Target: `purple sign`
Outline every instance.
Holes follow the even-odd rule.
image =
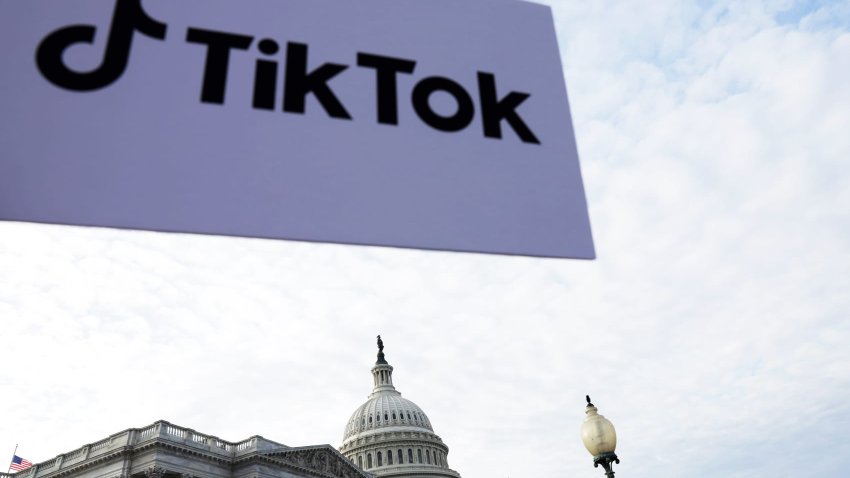
[[[593,259],[594,252],[565,86],[550,8],[520,1],[446,0],[180,0],[85,0],[63,1],[30,0],[0,3],[0,103],[0,220],[9,220],[417,248]]]

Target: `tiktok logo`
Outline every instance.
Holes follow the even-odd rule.
[[[96,31],[96,27],[89,25],[75,25],[64,27],[49,34],[38,46],[36,54],[36,63],[39,70],[44,77],[56,86],[74,91],[93,91],[110,85],[123,74],[127,66],[135,32],[160,40],[165,40],[167,25],[148,16],[141,6],[141,0],[117,0],[113,19],[102,63],[95,69],[88,72],[77,72],[67,67],[62,58],[64,51],[70,46],[76,43],[93,43]]]
[[[289,40],[284,46],[273,38],[263,38],[256,42],[253,35],[189,27],[184,41],[205,48],[205,63],[201,84],[200,103],[224,105],[232,54],[250,54],[254,48],[261,54],[255,63],[254,75],[253,108],[259,110],[280,110],[286,113],[306,114],[306,98],[312,94],[330,118],[351,120],[352,116],[332,88],[331,80],[350,68],[346,64],[326,62],[312,70],[308,69],[309,45]],[[468,128],[478,115],[484,138],[503,139],[502,124],[507,125],[523,143],[541,144],[517,110],[532,94],[512,91],[500,96],[497,91],[495,74],[482,71],[476,73],[478,91],[469,91],[459,82],[443,76],[418,77],[410,91],[399,91],[397,79],[400,75],[414,75],[417,63],[414,59],[390,57],[373,53],[357,52],[356,66],[374,71],[377,123],[398,126],[398,105],[401,98],[408,97],[418,118],[430,127],[443,132],[457,132]],[[143,9],[140,0],[116,0],[113,18],[102,61],[98,67],[88,72],[73,71],[64,63],[63,54],[70,46],[80,43],[93,44],[97,27],[90,25],[70,25],[49,33],[37,47],[36,62],[38,69],[47,80],[58,87],[79,92],[98,90],[115,82],[126,71],[136,33],[158,40],[166,40],[167,25],[150,17]],[[437,112],[430,104],[431,96],[438,93],[450,97],[456,107],[453,113]],[[277,94],[282,88],[281,101]]]

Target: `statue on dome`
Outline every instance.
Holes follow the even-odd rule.
[[[379,350],[378,354],[377,355],[377,360],[376,364],[387,364],[383,351],[384,347],[384,345],[380,335],[378,335],[377,338],[377,343]]]

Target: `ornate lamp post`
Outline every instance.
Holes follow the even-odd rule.
[[[587,402],[587,406],[585,411],[586,417],[581,429],[581,434],[584,445],[594,459],[594,467],[598,467],[601,464],[605,470],[606,477],[611,478],[615,477],[612,467],[613,462],[619,464],[619,460],[617,456],[614,452],[616,447],[616,433],[613,426],[610,421],[603,416],[597,413],[597,409],[591,402],[589,396],[586,396]]]

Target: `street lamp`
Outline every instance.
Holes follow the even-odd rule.
[[[611,478],[615,477],[612,468],[613,463],[619,464],[619,460],[617,456],[614,452],[616,447],[616,433],[613,426],[610,421],[603,416],[597,413],[597,409],[591,402],[589,396],[586,396],[587,404],[585,412],[587,416],[581,428],[581,434],[584,445],[594,459],[594,467],[598,467],[601,464],[605,470],[606,477]]]

